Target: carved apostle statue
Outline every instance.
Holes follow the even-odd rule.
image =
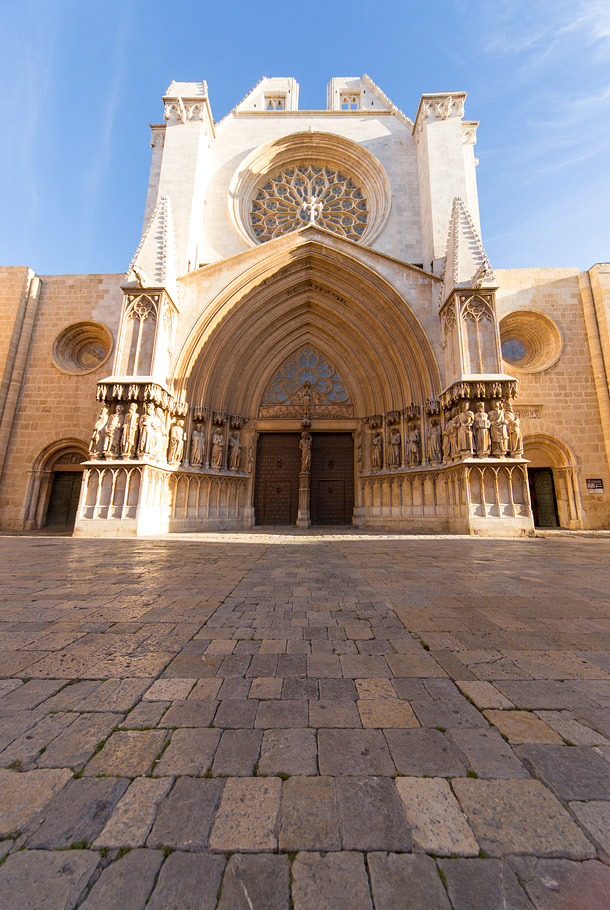
[[[121,454],[125,457],[131,457],[135,454],[136,450],[139,417],[138,416],[138,406],[136,402],[131,402],[129,406],[127,414],[124,421],[121,438],[121,447],[120,445]]]
[[[124,420],[124,407],[120,404],[115,407],[115,411],[109,418],[104,431],[103,450],[103,454],[107,457],[112,457],[118,455]]]
[[[493,403],[493,409],[488,414],[490,422],[491,454],[495,456],[505,456],[508,448],[508,424],[504,410],[502,401],[498,400]]]
[[[222,470],[223,457],[224,438],[220,428],[215,428],[212,440],[211,463],[212,467],[217,470]]]
[[[377,432],[372,438],[371,461],[371,467],[374,469],[380,469],[382,465],[382,445],[383,441],[381,433]]]
[[[523,437],[520,425],[520,418],[514,412],[511,404],[509,403],[506,410],[505,415],[507,421],[508,439],[508,451],[512,457],[522,457],[523,453]]]
[[[418,465],[420,462],[420,434],[418,429],[414,424],[409,431],[407,439],[407,458],[409,465]]]
[[[398,427],[395,426],[390,429],[389,442],[389,446],[390,466],[394,468],[400,467],[401,463],[401,434]]]
[[[299,444],[301,452],[301,464],[300,473],[309,473],[311,469],[312,445],[312,439],[311,434],[307,432],[302,432]]]
[[[468,401],[463,401],[460,406],[460,412],[458,418],[458,449],[461,454],[473,454],[473,434],[472,430],[474,422],[474,412],[470,409],[470,405]]]
[[[191,434],[190,464],[194,467],[201,467],[203,464],[205,452],[205,437],[202,424],[196,424]]]
[[[241,451],[241,446],[238,434],[236,433],[232,433],[229,439],[229,467],[231,471],[238,471],[240,467]]]
[[[484,402],[480,401],[475,405],[474,425],[475,447],[476,454],[482,457],[488,456],[490,452],[490,422],[487,414],[485,410]]]
[[[184,432],[184,420],[179,420],[170,428],[167,459],[170,464],[176,464],[180,462],[183,454],[185,433]]]
[[[432,419],[430,422],[430,428],[428,446],[429,460],[433,463],[438,463],[442,462],[442,433],[440,423],[438,420]]]
[[[156,427],[157,419],[153,402],[146,402],[144,412],[140,417],[139,422],[139,432],[138,455],[155,455],[156,433]]]
[[[93,430],[90,443],[89,452],[92,455],[97,455],[101,454],[103,444],[104,432],[109,416],[109,408],[105,405],[103,405]]]

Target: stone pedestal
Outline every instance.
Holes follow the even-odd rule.
[[[311,526],[310,512],[310,472],[306,471],[299,474],[299,505],[296,526],[305,530]]]

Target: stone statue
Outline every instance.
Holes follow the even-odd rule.
[[[100,455],[102,450],[104,433],[105,428],[108,421],[109,413],[108,407],[105,404],[101,409],[93,430],[90,443],[89,452],[92,455]]]
[[[103,448],[103,453],[107,458],[115,456],[119,454],[120,443],[124,421],[124,407],[120,404],[116,406],[114,413],[109,418],[104,431]]]
[[[420,434],[417,426],[413,425],[410,429],[407,438],[407,460],[410,465],[418,465],[420,462]]]
[[[432,419],[430,423],[430,429],[428,447],[429,460],[433,463],[441,463],[443,458],[442,447],[442,432],[440,422],[434,419]]]
[[[196,424],[191,434],[190,464],[194,467],[201,467],[203,464],[205,453],[205,438],[202,424]]]
[[[478,456],[485,457],[490,454],[490,422],[484,406],[484,402],[477,402],[476,407],[474,418],[475,451]]]
[[[184,420],[179,420],[170,428],[167,459],[170,464],[176,464],[181,461],[184,447]]]
[[[507,421],[503,406],[502,401],[498,400],[493,402],[493,409],[488,414],[490,422],[491,454],[495,456],[505,456],[508,448],[508,436]]]
[[[452,416],[448,424],[449,446],[449,455],[450,459],[456,457],[459,451],[458,444],[458,431],[459,415],[456,407],[452,411]]]
[[[466,400],[460,403],[460,412],[458,416],[458,437],[457,435],[458,451],[462,454],[473,455],[473,432],[474,414],[470,408],[470,402]]]
[[[520,425],[520,418],[514,412],[511,404],[509,402],[505,416],[507,421],[508,441],[508,451],[512,457],[523,457],[523,437]]]
[[[211,466],[218,471],[222,469],[224,438],[222,433],[218,427],[214,431],[212,439]]]
[[[301,464],[300,473],[309,473],[311,469],[312,445],[312,439],[311,434],[307,432],[302,432],[299,445],[301,452]]]
[[[155,453],[155,447],[157,435],[156,430],[157,419],[153,402],[146,402],[144,412],[140,417],[139,422],[139,441],[137,451],[138,455],[146,455],[153,456]]]
[[[240,467],[241,451],[241,446],[238,434],[236,433],[232,433],[229,439],[229,467],[231,471],[238,471]]]
[[[156,410],[155,434],[156,434],[154,451],[157,458],[161,459],[165,459],[168,451],[169,439],[169,432],[163,410],[159,405]]]
[[[382,436],[380,432],[376,432],[372,439],[371,462],[371,467],[374,469],[380,469],[382,465]]]
[[[136,402],[131,402],[129,406],[127,414],[125,418],[122,431],[120,448],[121,454],[125,457],[132,457],[136,451],[136,447],[138,428],[138,406]]]
[[[395,426],[390,429],[389,444],[390,467],[397,468],[401,466],[401,434],[398,427]]]

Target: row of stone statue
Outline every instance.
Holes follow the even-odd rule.
[[[500,400],[492,402],[492,409],[486,413],[484,401],[477,402],[472,412],[469,401],[465,400],[452,410],[446,420],[444,434],[439,419],[431,418],[427,441],[429,462],[438,464],[469,456],[519,457],[523,456],[523,438],[519,419],[509,402],[505,407]],[[387,468],[400,468],[402,464],[402,435],[399,427],[395,425],[389,428],[387,440]],[[416,425],[411,425],[408,430],[405,443],[405,461],[410,466],[421,465],[421,444],[420,431]],[[383,466],[383,434],[378,431],[373,434],[371,442],[371,470],[380,470]]]
[[[93,430],[89,450],[91,457],[119,458],[148,457],[178,465],[183,460],[186,438],[183,419],[179,419],[168,429],[165,415],[162,409],[149,402],[145,403],[143,414],[139,415],[137,402],[131,402],[126,413],[123,405],[117,404],[111,414],[108,405],[103,405]],[[202,424],[197,424],[191,433],[190,466],[201,467],[205,464],[205,433]],[[220,471],[223,467],[225,443],[224,435],[219,427],[215,427],[211,438],[210,467]],[[238,434],[234,433],[229,438],[229,469],[233,471],[240,470],[241,447]]]

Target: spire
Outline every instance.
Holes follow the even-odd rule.
[[[469,213],[461,197],[455,197],[449,227],[444,278],[440,302],[441,306],[456,287],[474,288],[495,283],[495,277],[479,234]]]
[[[139,246],[126,274],[126,280],[138,282],[141,287],[162,287],[166,289],[174,301],[178,301],[177,271],[174,226],[170,198],[163,194],[158,200],[150,220],[142,236]]]

